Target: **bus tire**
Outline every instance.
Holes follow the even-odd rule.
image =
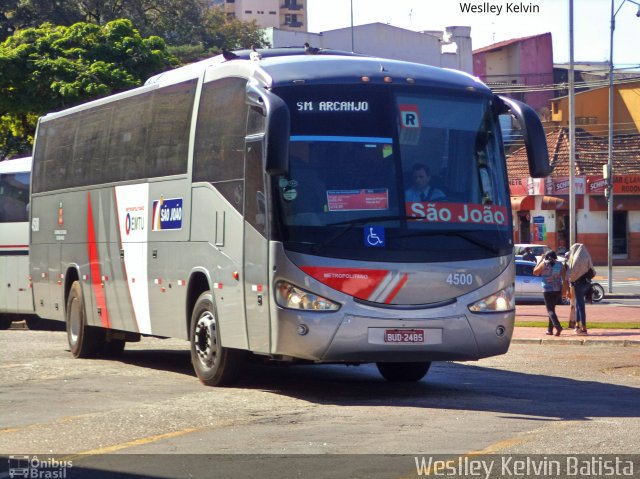
[[[191,359],[194,370],[199,380],[207,386],[227,386],[236,382],[243,371],[247,356],[246,351],[224,347],[221,343],[219,325],[213,301],[213,295],[209,290],[199,296],[192,313],[190,324],[190,339]]]
[[[104,347],[104,329],[87,325],[86,310],[84,300],[80,283],[76,280],[72,285],[68,296],[66,312],[66,326],[68,341],[72,355],[76,358],[87,358],[96,356]]]
[[[415,382],[421,380],[427,373],[431,365],[431,362],[378,362],[376,365],[381,375],[387,380],[393,382]]]

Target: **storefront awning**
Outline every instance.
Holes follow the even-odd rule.
[[[614,211],[636,211],[640,210],[640,195],[614,195],[613,200],[613,207]],[[589,196],[589,207],[590,211],[608,211],[608,204],[607,199],[603,196]]]
[[[533,210],[535,207],[535,196],[529,195],[524,196],[511,196],[511,209],[514,211],[524,211]]]
[[[541,210],[556,210],[568,208],[568,201],[565,207],[565,201],[564,199],[552,196],[543,196],[541,203]]]
[[[559,195],[555,196],[542,196],[541,209],[544,210],[568,210],[570,205],[569,206],[570,199],[569,195]],[[575,198],[576,209],[584,209],[584,195],[576,195]]]
[[[569,210],[569,195],[559,195],[555,196],[541,196],[541,210]],[[524,196],[511,196],[511,207],[512,211],[529,211],[535,209],[535,195],[528,195]],[[576,209],[584,209],[584,195],[576,195]]]

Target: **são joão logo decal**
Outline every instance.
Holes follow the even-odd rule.
[[[152,231],[178,230],[182,228],[182,209],[183,199],[181,198],[165,199],[161,197],[160,200],[153,200],[153,214]]]

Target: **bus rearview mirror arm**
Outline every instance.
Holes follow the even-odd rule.
[[[531,107],[524,103],[504,96],[498,96],[498,98],[504,106],[499,113],[511,113],[518,121],[521,126],[527,157],[530,176],[534,178],[540,178],[548,176],[552,172],[552,168],[549,162],[549,156],[545,133],[541,122],[536,112]]]
[[[286,175],[288,172],[288,151],[290,131],[290,121],[289,110],[285,102],[281,98],[269,91],[251,83],[248,83],[246,88],[247,92],[247,102],[251,108],[259,109],[266,118],[265,133],[266,148],[265,165],[265,171],[270,175]]]

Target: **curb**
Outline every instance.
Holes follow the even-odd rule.
[[[640,295],[638,294],[612,293],[610,294],[605,291],[604,295],[603,300],[608,299],[640,299]]]
[[[630,347],[640,347],[640,340],[620,340],[598,339],[555,339],[557,340],[549,339],[525,338],[517,338],[511,340],[511,344],[547,345],[592,346],[607,346]]]

